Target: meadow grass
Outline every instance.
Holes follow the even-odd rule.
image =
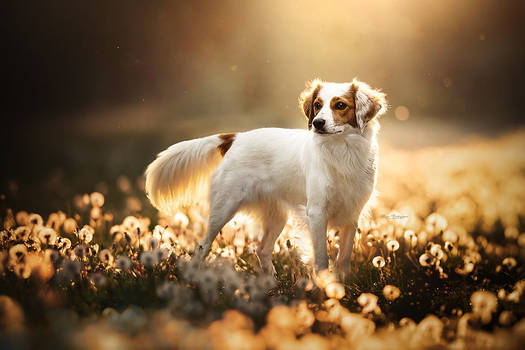
[[[369,216],[363,218],[355,243],[353,260],[345,279],[338,279],[331,271],[313,272],[311,266],[311,246],[305,230],[289,222],[276,244],[273,259],[277,274],[275,278],[260,274],[255,250],[261,234],[259,226],[243,215],[236,216],[219,235],[205,264],[199,267],[189,262],[195,246],[205,233],[207,213],[205,205],[195,206],[167,216],[152,210],[143,192],[143,179],[121,175],[111,183],[99,182],[90,193],[80,193],[63,202],[62,210],[41,214],[3,204],[0,251],[0,338],[5,348],[72,348],[76,349],[139,348],[293,349],[298,348],[332,349],[346,347],[360,349],[393,348],[408,349],[433,348],[475,349],[486,348],[517,348],[525,339],[524,303],[525,281],[523,262],[525,258],[524,208],[525,204],[525,159],[521,153],[525,145],[525,133],[519,132],[495,141],[411,151],[385,148],[381,156],[378,184],[379,195],[371,205]],[[337,255],[339,233],[331,230],[328,234],[329,253],[332,259]]]

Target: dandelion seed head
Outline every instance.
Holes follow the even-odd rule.
[[[421,266],[427,267],[433,265],[435,262],[435,258],[431,255],[427,253],[423,253],[419,258],[419,262]]]
[[[149,251],[146,251],[142,253],[140,257],[140,263],[146,267],[147,268],[151,268],[158,263],[157,257],[153,252]]]
[[[377,256],[373,258],[372,262],[374,267],[378,268],[379,269],[383,268],[386,264],[386,263],[385,259],[381,256]]]
[[[367,313],[375,312],[378,306],[377,305],[378,297],[375,295],[371,293],[363,293],[358,297],[357,302],[361,305],[362,309],[362,313],[366,314]]]
[[[329,284],[337,281],[337,279],[335,275],[327,269],[320,271],[317,275],[315,280],[317,285],[321,288],[324,289]]]
[[[43,219],[40,215],[35,213],[32,213],[28,215],[27,222],[28,226],[32,227],[37,226],[43,226]]]
[[[42,228],[38,233],[38,238],[42,244],[53,245],[54,245],[57,239],[57,235],[54,229],[50,228]]]
[[[29,214],[25,211],[20,211],[16,213],[15,218],[17,224],[21,226],[28,226],[29,224]]]
[[[443,259],[444,255],[443,251],[440,245],[438,244],[432,244],[430,249],[429,251],[432,256],[438,260],[439,260]]]
[[[10,258],[14,261],[19,262],[23,261],[23,260],[27,254],[27,249],[25,245],[23,244],[16,244],[10,248],[9,253]]]
[[[94,233],[94,229],[90,226],[88,225],[84,225],[79,231],[77,234],[78,238],[86,244],[91,242],[93,238]]]
[[[330,282],[325,288],[326,295],[330,298],[336,299],[338,300],[342,299],[345,295],[345,289],[343,285],[337,282]]]
[[[113,263],[113,256],[110,250],[108,249],[104,249],[100,251],[98,255],[101,262],[107,265],[112,265]]]
[[[400,290],[398,287],[391,285],[386,285],[383,289],[383,294],[386,299],[392,301],[396,299],[401,295]]]
[[[502,265],[506,267],[510,270],[516,267],[517,263],[516,259],[513,257],[507,257],[503,259],[502,264]]]
[[[90,202],[93,207],[97,207],[99,208],[103,206],[105,201],[104,196],[102,193],[98,192],[92,192],[90,196]]]
[[[66,234],[73,234],[77,228],[77,224],[75,220],[72,218],[66,218],[63,224],[63,229]]]
[[[130,259],[126,256],[120,256],[116,259],[115,264],[116,269],[121,270],[128,270],[131,268],[132,264]]]
[[[31,229],[27,226],[18,226],[13,232],[12,239],[18,241],[25,241],[28,239],[31,232]]]
[[[481,317],[483,324],[487,324],[491,321],[492,315],[496,310],[498,306],[498,301],[497,297],[493,293],[486,291],[475,291],[471,296],[472,312],[476,315]]]
[[[95,287],[100,288],[106,285],[107,283],[107,279],[105,275],[99,272],[97,272],[89,274],[89,279],[90,281]]]
[[[394,252],[398,250],[400,246],[399,242],[395,240],[389,240],[387,243],[387,247],[389,251]]]

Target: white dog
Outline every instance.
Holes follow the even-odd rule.
[[[337,228],[342,234],[339,251],[335,264],[337,271],[344,272],[349,266],[354,238],[361,212],[373,193],[376,181],[377,149],[376,134],[379,127],[376,117],[384,113],[386,109],[385,95],[356,80],[350,83],[330,83],[314,80],[300,96],[300,104],[308,121],[308,130],[265,128],[246,132],[215,135],[177,143],[159,154],[146,170],[146,191],[153,205],[159,209],[168,212],[177,207],[190,204],[207,196],[210,202],[210,214],[206,237],[197,249],[194,259],[203,260],[207,255],[216,236],[225,224],[240,210],[248,211],[260,220],[264,235],[257,252],[264,272],[273,272],[272,255],[274,245],[284,226],[291,211],[305,216],[312,237],[315,267],[320,270],[328,268],[327,241],[327,226]]]

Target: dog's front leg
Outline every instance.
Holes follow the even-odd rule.
[[[342,228],[342,235],[340,243],[340,247],[335,263],[335,267],[338,274],[343,279],[347,272],[349,271],[354,242],[354,239],[357,228],[357,221]]]
[[[314,252],[314,262],[318,271],[320,271],[328,268],[327,239],[326,230],[327,232],[327,216],[325,207],[317,204],[313,205],[307,205],[307,213],[309,225],[309,228],[312,240]]]

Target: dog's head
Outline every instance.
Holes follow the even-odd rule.
[[[387,105],[384,94],[377,90],[372,89],[369,85],[355,80],[350,83],[331,83],[315,80],[308,83],[306,88],[299,97],[299,104],[308,120],[308,128],[319,134],[363,133],[364,130],[369,122],[386,111]]]

